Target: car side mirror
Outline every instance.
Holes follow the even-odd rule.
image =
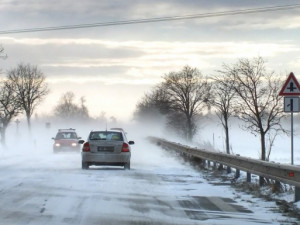
[[[86,141],[83,140],[79,140],[78,143],[80,144],[82,144]]]
[[[135,142],[133,141],[129,141],[128,144],[131,145],[135,144]]]

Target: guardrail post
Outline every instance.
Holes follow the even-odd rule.
[[[202,163],[203,168],[206,168],[206,161],[207,160],[203,159],[203,165]]]
[[[231,173],[231,167],[229,166],[227,166],[227,172],[228,174]]]
[[[251,173],[247,172],[247,182],[250,183],[251,183]]]
[[[216,170],[217,168],[217,163],[215,162],[213,162],[213,169]]]
[[[281,189],[281,185],[280,181],[275,180],[274,188],[273,191],[279,193]]]
[[[223,170],[223,164],[219,164],[218,170]]]
[[[294,201],[297,202],[300,200],[300,187],[295,187],[295,197]]]

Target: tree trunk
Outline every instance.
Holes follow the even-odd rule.
[[[262,130],[260,133],[261,139],[261,160],[264,160],[265,162],[266,158],[266,153],[265,138],[265,134]]]
[[[29,112],[26,112],[27,122],[28,126],[28,130],[31,131],[31,124],[30,117],[31,117]]]
[[[228,120],[227,118],[223,118],[225,119],[224,123],[225,121],[224,127],[225,131],[225,135],[226,149],[226,153],[229,154],[230,154],[229,138],[229,133]],[[231,167],[229,166],[227,166],[227,173],[231,173]]]
[[[261,160],[264,160],[265,162],[266,158],[266,154],[265,139],[265,134],[262,130],[260,133],[261,139]],[[259,180],[259,185],[262,186],[265,184],[264,177],[261,177],[260,175]]]
[[[192,135],[193,137],[192,132],[192,122],[190,121],[192,121],[190,117],[188,115],[187,118],[187,129],[188,127],[187,134],[187,140],[190,141],[192,140]]]
[[[6,144],[6,130],[7,126],[3,124],[3,127],[1,129],[1,143],[4,147]]]
[[[225,120],[225,125],[224,127],[225,131],[225,135],[226,149],[226,153],[229,154],[230,154],[230,150],[229,139],[229,131],[228,122],[229,121]]]

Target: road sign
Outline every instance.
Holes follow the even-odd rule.
[[[298,97],[284,97],[284,112],[300,112],[300,98]]]
[[[299,107],[300,107],[299,97],[296,96],[300,96],[300,86],[296,78],[292,72],[291,72],[288,78],[282,88],[279,94],[279,96],[285,96],[284,99],[284,111],[286,112],[290,112],[291,114],[291,163],[293,166],[294,162],[294,152],[293,129],[294,131],[293,124],[293,114],[294,112],[298,112],[300,111]],[[288,96],[290,97],[285,97]]]
[[[288,78],[282,88],[279,94],[281,96],[300,96],[300,86],[296,78],[292,72],[291,72]]]

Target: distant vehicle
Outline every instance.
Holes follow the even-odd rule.
[[[110,128],[110,130],[115,130],[122,131],[126,136],[127,132],[125,132],[123,128]]]
[[[92,165],[100,166],[103,165],[120,166],[124,166],[124,169],[130,170],[131,150],[130,145],[134,145],[134,141],[128,141],[124,132],[120,130],[110,130],[106,131],[91,131],[87,141],[81,140],[78,142],[83,145],[81,154],[82,156],[82,169],[88,169]]]
[[[59,152],[72,151],[80,151],[80,145],[78,142],[79,139],[81,139],[81,137],[78,137],[77,133],[76,133],[75,129],[69,128],[71,129],[59,129],[55,137],[56,138],[52,138],[54,141],[53,148],[53,152],[55,153]]]
[[[116,130],[123,131],[124,133],[124,129],[122,128],[112,128],[109,130]]]

